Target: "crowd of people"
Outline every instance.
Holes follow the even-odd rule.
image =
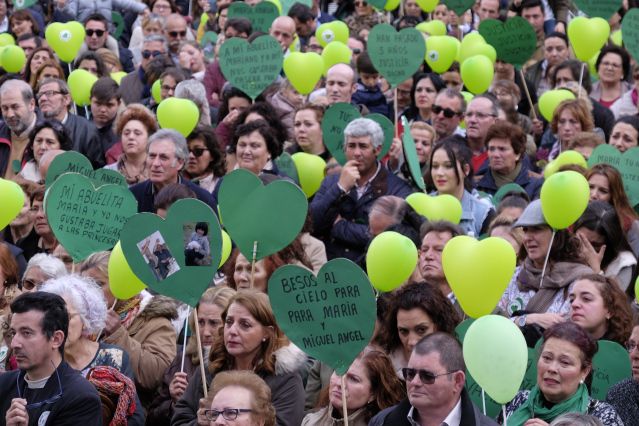
[[[294,51],[323,53],[320,25],[339,20],[347,24],[350,62],[331,65],[309,95],[301,95],[283,73],[256,100],[228,82],[217,57],[221,44],[234,37],[252,41],[261,34],[247,17],[229,16],[231,0],[63,0],[32,2],[0,0],[0,32],[9,33],[28,58],[21,73],[0,72],[0,177],[16,182],[24,192],[23,209],[0,233],[0,425],[200,425],[229,424],[265,426],[408,425],[639,425],[639,324],[635,288],[639,250],[639,217],[626,171],[607,163],[561,166],[582,174],[590,186],[590,201],[582,216],[568,229],[553,230],[544,216],[540,198],[546,164],[571,149],[588,159],[599,145],[609,144],[621,153],[637,149],[639,138],[639,64],[624,47],[609,41],[590,67],[575,59],[566,33],[569,20],[581,13],[571,1],[527,0],[479,0],[460,17],[442,1],[427,14],[415,0],[402,0],[394,12],[381,11],[365,0],[321,0],[293,4],[272,22],[268,31],[286,55]],[[175,201],[194,197],[218,212],[218,194],[225,175],[239,168],[252,172],[266,184],[280,179],[294,181],[279,159],[301,152],[320,157],[326,164],[320,188],[310,198],[304,228],[286,248],[254,262],[234,247],[193,311],[178,301],[146,289],[124,300],[115,297],[110,288],[109,251],[96,252],[77,263],[58,239],[47,218],[45,183],[52,160],[69,150],[84,154],[93,167],[119,172],[137,201],[138,210],[163,216]],[[418,249],[418,262],[410,278],[395,290],[378,295],[374,337],[342,376],[293,344],[278,325],[268,295],[269,278],[282,265],[299,264],[317,273],[328,260],[346,257],[366,269],[366,253],[373,238],[388,230],[407,236]],[[462,235],[506,239],[517,255],[517,268],[493,313],[511,318],[535,353],[536,383],[516,395],[496,418],[490,418],[466,388],[468,374],[456,328],[467,317],[444,272],[441,255],[448,241]],[[392,88],[378,71],[367,51],[367,38],[374,25],[387,23],[400,30],[438,19],[456,39],[476,32],[481,21],[521,16],[534,28],[538,46],[521,71],[497,58],[492,85],[487,92],[467,97],[458,62],[437,74],[424,62],[412,77]],[[177,271],[177,264],[208,266],[218,248],[210,244],[208,222],[197,222],[184,235],[184,253],[170,252],[164,240],[151,238],[142,251],[159,282]],[[428,221],[404,200],[412,193],[421,192],[400,135],[410,133],[428,194],[453,196],[462,207],[460,222]],[[593,362],[601,339],[625,346],[632,369],[625,380],[611,384],[605,401],[591,397]],[[73,21],[82,23],[86,37],[73,63],[63,63],[43,36],[49,23]],[[158,125],[158,104],[171,97],[192,100],[199,112],[198,124],[188,136]],[[326,110],[339,103],[351,104],[363,115],[345,126],[342,144],[327,144],[322,126]],[[96,76],[86,108],[75,104],[67,79],[71,69],[82,69]],[[538,99],[553,88],[569,90],[576,96],[559,104],[547,122],[539,112]],[[366,115],[380,113],[396,124],[396,134],[387,156],[378,159],[386,137],[381,126]],[[613,32],[636,3],[629,0],[608,21]],[[327,146],[343,145],[343,165]]]

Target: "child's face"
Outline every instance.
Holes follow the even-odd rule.
[[[368,87],[373,87],[377,86],[379,79],[379,74],[377,73],[370,74],[368,73],[360,73],[360,78],[363,84]]]
[[[197,229],[196,232],[198,235],[203,236],[204,234],[204,230],[200,229]]]

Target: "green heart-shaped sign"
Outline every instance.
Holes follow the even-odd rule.
[[[216,32],[210,31],[205,32],[200,41],[200,47],[201,47],[205,57],[207,60],[212,61],[215,57],[215,46],[217,42],[218,36]]]
[[[588,166],[591,167],[596,164],[601,163],[609,164],[617,169],[622,176],[625,190],[632,206],[639,206],[639,147],[634,147],[622,153],[614,147],[610,145],[605,144],[597,147],[592,153],[588,160]]]
[[[268,33],[272,23],[279,15],[279,11],[276,5],[268,1],[261,2],[254,6],[250,6],[242,1],[231,3],[228,13],[228,19],[239,18],[246,18],[251,22],[253,31]]]
[[[89,160],[83,155],[75,151],[68,151],[55,157],[48,168],[45,184],[45,188],[49,188],[58,177],[65,173],[78,173],[90,179],[94,186],[98,187],[107,184],[113,184],[128,187],[126,180],[123,175],[113,170],[103,169],[94,170]]]
[[[396,86],[412,76],[424,62],[425,52],[425,43],[424,38],[420,32],[413,28],[405,28],[398,32],[390,24],[376,24],[369,34],[367,49],[374,66],[392,86]]]
[[[281,47],[275,38],[269,35],[264,35],[257,38],[251,43],[239,37],[235,37],[228,40],[222,45],[219,55],[220,66],[223,74],[231,84],[244,92],[254,99],[261,94],[264,89],[274,82],[279,75],[282,68],[283,55]],[[273,4],[267,2],[259,4]]]
[[[343,146],[344,142],[344,130],[349,123],[355,119],[362,117],[356,107],[347,103],[336,103],[326,110],[322,122],[323,140],[325,145],[336,160],[343,165],[347,162]],[[380,159],[386,155],[390,149],[394,135],[394,125],[389,119],[381,114],[373,113],[375,114],[369,114],[365,117],[378,123],[381,127],[384,133],[384,142],[380,153],[377,158]]]
[[[404,130],[403,139],[403,151],[411,176],[417,187],[423,191],[425,191],[425,183],[422,175],[415,143],[410,132],[410,127],[406,118],[407,117],[402,116],[402,125]]]
[[[306,353],[330,366],[341,376],[345,373],[353,361],[369,342],[373,333],[376,316],[376,305],[374,293],[366,274],[356,265],[347,259],[339,258],[330,261],[321,268],[317,277],[308,269],[293,265],[286,265],[278,268],[269,280],[268,290],[269,296],[277,322],[289,339]]]
[[[625,15],[623,19],[621,28],[623,43],[626,48],[635,60],[638,60],[639,56],[639,8],[631,8]]]
[[[45,37],[48,43],[53,49],[60,59],[68,63],[72,62],[77,55],[84,41],[85,33],[83,25],[75,20],[67,23],[61,23],[55,22],[47,26],[45,33]]]
[[[218,220],[211,207],[196,199],[182,199],[171,205],[164,220],[155,214],[147,213],[140,213],[131,217],[124,226],[121,238],[121,246],[128,264],[135,275],[150,288],[161,294],[174,298],[194,307],[198,302],[201,296],[211,283],[221,259],[222,251],[222,236]],[[196,224],[204,221],[209,227],[206,235],[209,245],[208,256],[200,243],[194,248],[191,237]],[[195,267],[191,261],[187,266],[187,250],[196,250],[203,255]]]
[[[370,4],[374,7],[380,10],[383,10],[387,2],[387,0],[369,0],[369,4]]]
[[[446,5],[449,10],[453,10],[457,16],[463,15],[469,8],[475,4],[475,0],[444,0],[444,4]]]
[[[288,181],[278,180],[264,186],[259,178],[248,170],[238,169],[224,177],[219,192],[219,211],[227,231],[244,256],[248,259],[253,259],[254,242],[257,242],[256,259],[261,259],[282,249],[289,245],[300,232],[307,216],[308,204],[306,197],[298,186]]]
[[[117,40],[119,40],[124,30],[124,26],[125,26],[124,20],[122,16],[119,12],[113,11],[112,14],[112,21],[115,27],[115,32],[111,35]]]
[[[312,0],[283,0],[281,1],[282,5],[282,16],[288,15],[291,6],[292,6],[296,3],[301,3],[309,7],[312,7]]]
[[[579,10],[583,11],[585,13],[590,17],[600,17],[607,20],[611,18],[622,6],[623,0],[574,0]]]
[[[281,173],[287,176],[292,180],[299,186],[299,177],[295,163],[294,163],[291,155],[287,152],[283,152],[280,156],[275,159],[274,162]]]
[[[529,60],[536,50],[537,38],[535,31],[531,24],[526,20],[518,15],[503,22],[495,19],[489,19],[482,21],[479,27],[479,33],[485,38],[486,42],[494,47],[498,58],[503,61],[511,64],[520,67]]]
[[[58,240],[76,262],[84,259],[94,252],[111,249],[119,240],[123,226],[129,217],[137,213],[137,202],[133,195],[126,186],[107,184],[97,188],[93,185],[92,180],[78,173],[67,173],[58,177],[46,192],[44,207],[50,227]]]
[[[594,357],[592,362],[593,372],[593,377],[591,389],[592,398],[605,399],[610,387],[624,379],[632,376],[632,368],[630,360],[627,355],[628,351],[618,343],[605,340],[598,340],[598,350]]]

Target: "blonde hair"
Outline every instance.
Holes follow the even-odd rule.
[[[596,148],[596,147],[605,143],[605,142],[601,136],[595,133],[591,132],[580,132],[576,133],[566,147],[570,150],[577,148],[586,147]]]

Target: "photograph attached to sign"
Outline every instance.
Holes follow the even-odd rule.
[[[152,271],[157,280],[161,281],[180,270],[177,260],[170,251],[163,237],[159,231],[155,231],[154,233],[137,243],[137,247]]]
[[[190,222],[183,225],[185,244],[185,266],[210,266],[211,264],[210,246],[208,237],[209,225],[207,222]]]

